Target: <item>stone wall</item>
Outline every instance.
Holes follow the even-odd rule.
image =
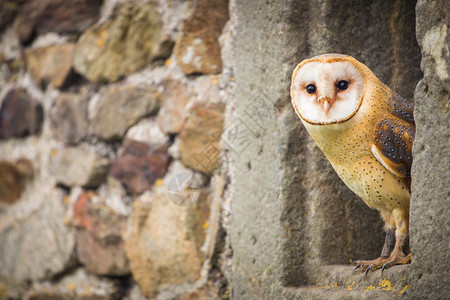
[[[221,265],[226,259],[219,259],[218,253],[224,252],[221,201],[227,181],[220,155],[220,141],[224,123],[226,104],[232,101],[235,82],[232,67],[233,32],[236,18],[231,16],[228,1],[130,1],[112,0],[100,1],[25,0],[21,1],[1,1],[0,9],[0,298],[35,299],[116,299],[173,298],[184,299],[228,297],[229,289]]]
[[[22,0],[0,3],[0,299],[361,299],[388,299],[395,298],[436,299],[449,295],[448,270],[449,201],[448,160],[449,121],[448,32],[450,8],[446,1],[340,1],[318,0],[311,1],[115,0],[94,1]],[[344,186],[293,113],[289,99],[290,74],[300,60],[326,52],[347,53],[368,65],[381,80],[401,95],[415,101],[417,132],[414,156],[411,209],[411,266],[396,266],[384,272],[373,272],[367,277],[351,268],[351,260],[378,256],[384,239],[380,217]]]

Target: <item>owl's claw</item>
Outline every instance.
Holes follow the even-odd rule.
[[[360,264],[356,265],[353,269],[353,270],[357,270],[357,269],[361,268],[361,266],[363,265]]]
[[[372,269],[373,265],[369,265],[371,266],[368,266],[365,272],[364,271],[365,277],[367,277],[367,275],[371,269]]]
[[[384,270],[389,267],[387,262],[382,266],[381,272],[383,275]]]

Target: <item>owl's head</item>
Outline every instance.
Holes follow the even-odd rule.
[[[291,87],[291,93],[292,103],[297,113],[302,120],[311,124],[329,124],[340,123],[349,120],[357,112],[361,105],[365,87],[365,82],[363,78],[368,69],[367,67],[352,57],[338,54],[325,54],[304,60],[296,67],[293,73]]]

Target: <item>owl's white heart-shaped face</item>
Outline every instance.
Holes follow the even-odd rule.
[[[331,124],[344,122],[352,117],[359,109],[364,91],[364,81],[362,75],[354,65],[348,61],[336,61],[324,62],[313,60],[305,62],[303,62],[298,65],[293,74],[291,90],[292,103],[299,117],[310,124]]]

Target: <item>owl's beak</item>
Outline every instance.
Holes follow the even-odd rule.
[[[328,100],[324,100],[323,103],[323,108],[326,114],[328,114],[328,112],[331,106]]]
[[[318,101],[322,103],[322,107],[326,115],[327,115],[334,101],[329,97],[324,96],[320,96],[322,97],[319,97]]]

